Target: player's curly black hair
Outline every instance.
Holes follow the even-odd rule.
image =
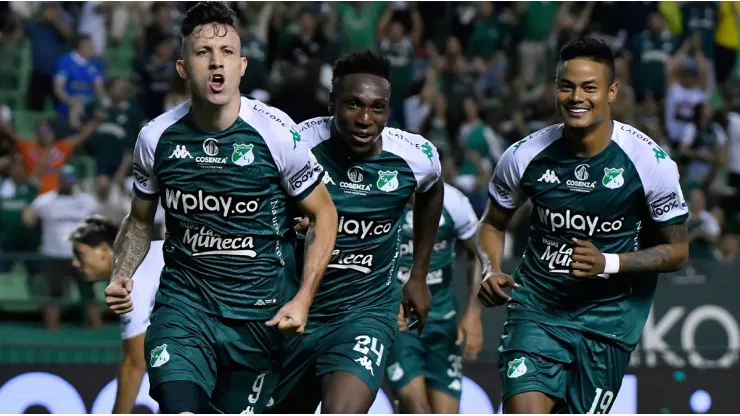
[[[99,215],[94,215],[84,219],[70,235],[69,240],[74,243],[79,243],[87,245],[91,247],[96,247],[104,243],[112,246],[118,233],[119,227],[111,221]]]
[[[237,28],[238,20],[235,11],[224,2],[220,1],[205,1],[199,2],[188,10],[181,24],[180,32],[183,37],[187,37],[191,35],[196,27],[202,25],[211,23],[227,25]]]
[[[336,87],[343,77],[353,74],[368,74],[375,75],[390,81],[390,72],[391,66],[388,59],[376,54],[369,50],[352,53],[339,58],[334,64],[332,74],[332,89]]]
[[[615,58],[613,50],[605,41],[592,37],[582,37],[571,41],[565,44],[560,51],[559,57],[558,72],[562,64],[572,59],[583,58],[607,65],[610,71],[610,81],[612,84],[615,80]]]

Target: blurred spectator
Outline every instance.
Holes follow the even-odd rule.
[[[722,238],[718,246],[718,248],[713,251],[714,259],[719,262],[727,264],[735,262],[738,257],[738,236],[728,234],[723,237]]]
[[[630,81],[630,77],[627,60],[622,55],[615,58],[615,78],[619,86],[617,95],[611,106],[612,119],[635,126],[634,113],[635,93]]]
[[[54,130],[48,122],[41,122],[37,128],[37,141],[27,140],[21,140],[16,144],[27,174],[39,182],[39,194],[55,190],[59,184],[59,169],[66,163],[67,159],[77,147],[86,142],[94,132],[98,124],[94,121],[86,124],[80,133],[56,141]]]
[[[143,39],[143,44],[141,49],[146,57],[153,54],[155,48],[162,40],[170,40],[174,41],[179,34],[177,25],[175,25],[175,11],[172,5],[167,2],[153,2],[151,9],[151,13],[153,16],[153,22],[146,28]]]
[[[636,120],[636,127],[653,139],[659,146],[667,148],[667,145],[663,131],[663,121],[661,114],[660,104],[651,91],[645,94],[641,103],[641,110],[637,119]]]
[[[453,146],[453,137],[456,137],[451,132],[451,124],[449,120],[449,114],[447,101],[445,95],[437,94],[434,98],[432,105],[431,114],[427,117],[422,126],[422,133],[425,138],[434,144],[437,148],[447,152],[454,157]]]
[[[25,225],[22,219],[22,213],[36,197],[38,190],[38,184],[27,176],[21,162],[16,160],[10,168],[9,176],[0,182],[0,224],[0,250],[4,254],[0,260],[0,272],[5,273],[9,271],[13,264],[14,260],[11,255],[15,253],[35,253],[39,245],[39,234],[37,230],[29,230]],[[38,269],[36,261],[23,259],[23,263],[29,275],[35,275]]]
[[[559,7],[563,7],[560,3],[545,1],[528,1],[517,3],[517,14],[521,21],[522,39],[518,46],[519,61],[518,66],[524,84],[528,87],[535,83],[537,74],[545,74],[548,60],[548,42],[552,34],[555,18],[558,14]]]
[[[100,207],[100,214],[111,221],[116,224],[120,224],[123,220],[130,210],[130,200],[123,195],[125,187],[128,186],[126,177],[119,183],[111,181],[109,177],[101,175],[97,177],[94,185],[95,193],[95,197]]]
[[[168,111],[189,100],[190,98],[189,88],[186,81],[182,79],[178,74],[173,75],[170,89],[165,98],[164,107],[164,111]]]
[[[690,191],[689,198],[689,212],[690,216],[687,223],[689,234],[690,254],[691,258],[705,260],[713,258],[713,246],[719,239],[721,232],[720,227],[716,219],[707,209],[706,197],[703,191],[699,188],[695,188]]]
[[[666,67],[667,84],[668,88],[665,100],[665,126],[667,133],[667,138],[671,144],[677,145],[683,137],[685,128],[694,121],[697,105],[708,100],[709,84],[709,65],[702,52],[701,45],[701,40],[699,36],[695,35],[686,40],[669,61]]]
[[[364,50],[375,50],[377,45],[377,31],[378,23],[385,9],[388,8],[402,9],[406,7],[405,2],[385,2],[363,1],[351,2],[341,1],[339,2],[330,2],[329,5],[332,9],[332,13],[336,13],[336,19],[340,32],[340,53],[346,53]]]
[[[578,2],[566,1],[561,3],[555,20],[557,41],[557,50],[570,41],[582,36],[587,26],[590,22],[592,13],[594,8],[594,2]]]
[[[54,79],[54,91],[60,102],[57,110],[58,120],[58,134],[64,136],[81,128],[81,119],[86,104],[96,97],[101,100],[106,99],[103,78],[98,66],[91,62],[94,55],[93,43],[89,35],[82,35],[78,38],[75,50],[65,55],[59,62]]]
[[[694,112],[694,121],[685,127],[683,135],[679,145],[679,155],[685,160],[687,164],[681,175],[682,182],[686,183],[688,187],[696,186],[705,187],[709,186],[720,167],[721,162],[724,156],[724,147],[727,142],[727,136],[721,125],[713,120],[712,108],[707,104],[698,104]]]
[[[391,111],[390,121],[403,126],[404,116],[404,101],[414,81],[414,67],[413,62],[415,50],[421,39],[423,32],[423,25],[421,17],[415,4],[411,3],[409,7],[412,25],[410,33],[406,33],[406,28],[400,20],[393,20],[395,10],[391,7],[387,7],[378,24],[378,31],[380,40],[379,53],[387,58],[391,65],[391,86],[392,90],[390,103]]]
[[[78,33],[88,35],[92,41],[94,57],[100,57],[104,56],[107,44],[108,34],[108,28],[112,9],[115,7],[115,2],[85,1],[82,5],[82,9],[79,21]]]
[[[43,111],[48,97],[52,99],[55,105],[59,104],[57,98],[54,94],[54,77],[58,63],[68,50],[67,42],[72,39],[71,17],[67,15],[57,3],[51,2],[44,2],[41,7],[40,16],[36,22],[30,23],[25,27],[25,32],[30,44],[33,69],[29,80],[28,97],[28,109],[36,111]]]
[[[664,97],[666,85],[666,64],[678,47],[678,41],[667,28],[665,20],[661,14],[655,12],[648,15],[647,29],[641,32],[633,39],[630,50],[632,58],[632,82],[638,102],[642,102],[647,93],[651,93],[653,98],[659,101]]]
[[[252,2],[241,2],[237,4],[245,15],[245,20],[250,24],[243,26],[242,41],[242,56],[247,57],[248,67],[240,83],[240,91],[247,95],[253,95],[256,90],[267,92],[271,89],[265,85],[270,71],[269,52],[269,27],[275,8],[275,2],[263,2],[261,8],[257,9]]]
[[[724,85],[727,81],[736,65],[738,58],[738,49],[740,46],[740,2],[736,1],[722,1],[719,7],[718,13],[717,24],[714,36],[715,50],[714,54],[716,79],[719,85]]]
[[[175,71],[174,59],[175,55],[174,44],[171,39],[163,39],[155,46],[154,53],[150,56],[148,60],[139,64],[136,71],[137,80],[139,84],[140,90],[139,102],[142,107],[144,115],[149,119],[153,119],[163,113],[165,106],[165,99],[170,89],[173,77],[178,76]],[[253,62],[249,59],[249,69],[252,70]]]
[[[710,63],[714,63],[715,51],[715,29],[717,26],[718,6],[716,2],[689,1],[681,4],[683,36],[684,40],[696,35],[700,38],[701,48],[704,55]]]
[[[97,163],[97,174],[113,180],[118,184],[123,184],[124,179],[128,176],[132,164],[133,150],[139,130],[144,126],[145,120],[137,103],[130,99],[132,87],[130,81],[119,77],[111,82],[109,92],[109,101],[91,103],[87,110],[88,117],[101,120],[90,142],[91,154]]]
[[[728,133],[728,160],[727,164],[728,176],[727,184],[733,189],[733,195],[730,199],[730,206],[735,208],[732,212],[740,212],[740,186],[740,113],[734,111],[729,113],[727,117],[728,121],[727,133]]]
[[[470,66],[468,61],[463,52],[459,39],[453,36],[447,38],[444,55],[440,55],[432,42],[428,42],[426,46],[431,58],[432,64],[435,69],[440,76],[441,88],[441,92],[447,97],[448,105],[453,122],[458,123],[466,116],[462,113],[464,100],[474,95],[474,91],[475,79],[474,74],[470,72]]]
[[[42,262],[41,273],[47,280],[48,295],[55,300],[63,296],[69,284],[69,278],[74,279],[79,286],[81,298],[86,310],[90,325],[94,328],[100,327],[102,323],[101,311],[95,304],[91,284],[84,281],[72,265],[73,254],[72,245],[68,238],[72,230],[86,217],[100,212],[100,207],[93,197],[75,189],[77,178],[75,168],[69,164],[60,168],[60,184],[58,189],[39,195],[23,213],[23,221],[28,228],[41,224],[41,246],[39,252],[47,258]],[[56,330],[60,326],[61,310],[59,303],[48,303],[44,309],[44,320],[47,330]]]

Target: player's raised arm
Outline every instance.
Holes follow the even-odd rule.
[[[439,159],[435,149],[427,143],[427,150],[430,155],[430,169],[415,193],[413,215],[413,242],[414,248],[413,261],[408,280],[404,287],[403,305],[406,318],[410,316],[412,307],[419,320],[418,333],[422,334],[431,306],[431,294],[426,281],[430,265],[430,260],[437,234],[444,201],[444,183],[440,180],[441,170]]]

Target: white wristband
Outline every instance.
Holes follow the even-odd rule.
[[[618,254],[603,253],[604,259],[605,257],[604,273],[609,274],[615,274],[619,272],[620,261]]]

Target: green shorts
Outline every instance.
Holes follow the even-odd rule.
[[[630,353],[610,343],[597,339],[592,335],[571,328],[555,326],[528,320],[507,320],[504,325],[499,352],[499,369],[502,382],[502,398],[504,402],[509,398],[517,394],[534,391],[544,393],[559,401],[553,411],[559,413],[608,413],[619,390],[630,359]]]
[[[316,377],[336,371],[343,371],[354,375],[364,382],[375,395],[380,387],[388,353],[398,330],[396,319],[382,318],[376,315],[367,314],[359,315],[337,322],[324,322],[318,323],[301,337],[287,338],[284,347],[285,355],[282,362],[279,380],[273,394],[271,404],[276,406],[292,392],[296,389],[303,394],[318,392]]]
[[[274,379],[268,376],[279,368],[277,362],[282,337],[277,329],[266,327],[262,321],[245,321],[220,318],[190,307],[174,307],[157,303],[151,316],[151,323],[146,332],[145,349],[148,359],[148,372],[151,388],[163,383],[173,381],[190,381],[202,387],[210,396],[212,405],[222,413],[262,412],[274,387]]]
[[[456,344],[457,332],[457,322],[453,319],[443,321],[430,321],[425,327],[424,334],[420,338],[415,331],[406,331],[399,333],[392,347],[388,358],[387,375],[391,389],[395,392],[399,391],[415,378],[419,376],[423,376],[429,388],[441,391],[458,400],[461,396],[462,368],[461,348]]]

